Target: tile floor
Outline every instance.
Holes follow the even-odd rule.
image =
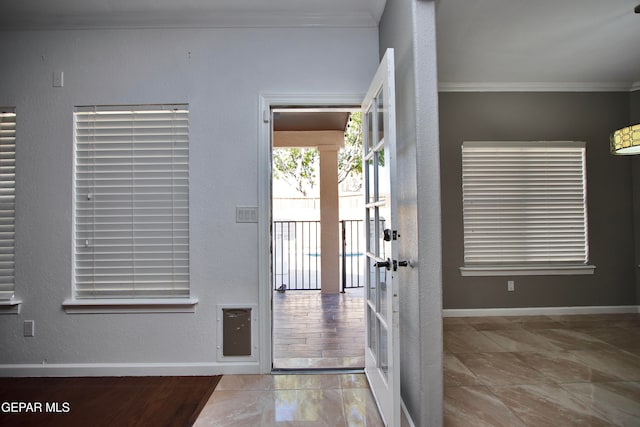
[[[287,291],[283,293],[274,292],[273,306],[274,369],[349,368],[364,368],[364,288],[348,289],[346,293],[332,294],[322,294],[318,291]]]
[[[605,314],[601,315],[444,318],[444,425],[449,427],[500,426],[516,427],[523,426],[611,426],[640,427],[640,314]],[[364,375],[358,374],[317,375],[242,375],[224,376],[198,419],[195,426],[378,426],[382,424]],[[296,338],[323,345],[314,350],[302,350],[301,342],[279,342],[282,356],[295,356],[294,367],[311,367],[324,358],[338,358],[322,351],[335,350],[329,343],[352,328],[342,328],[334,324],[336,318],[345,318],[340,302],[307,294],[307,301],[282,313],[283,330],[289,315],[305,313],[308,329]],[[324,307],[325,313],[311,310],[314,303]],[[332,333],[331,339],[323,333]],[[321,328],[336,329],[328,332]]]
[[[370,427],[383,426],[374,400],[363,374],[319,374],[315,375],[231,375],[223,377],[195,423],[194,427],[228,427],[249,427],[294,426],[327,427],[365,426]]]
[[[608,315],[444,318],[444,420],[446,426],[623,426],[640,427],[640,315],[635,314]]]

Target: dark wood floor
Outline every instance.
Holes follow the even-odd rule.
[[[353,368],[364,368],[364,311],[363,288],[349,289],[346,293],[332,294],[322,294],[318,291],[288,291],[274,294],[273,315],[274,367],[275,369]]]
[[[59,378],[0,378],[0,426],[68,427],[81,426],[154,426],[191,426],[206,403],[220,379],[220,375],[205,377],[123,377]]]

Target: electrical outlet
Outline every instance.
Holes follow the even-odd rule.
[[[35,321],[33,320],[25,320],[23,326],[23,333],[24,337],[34,337],[35,335]]]
[[[511,292],[511,291],[515,291],[515,282],[513,280],[509,280],[507,283],[507,290]]]

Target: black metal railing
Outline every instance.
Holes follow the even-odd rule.
[[[364,220],[341,220],[341,226],[342,248],[341,255],[341,288],[344,293],[346,288],[356,288],[364,286],[364,248],[360,246],[364,244]]]
[[[320,235],[320,221],[273,221],[272,238],[272,265],[274,289],[279,289],[284,285],[287,290],[321,290]],[[364,259],[360,244],[364,244],[363,232],[363,220],[342,220],[340,224],[342,243],[340,257],[338,265],[341,270],[341,289],[364,287],[363,271]]]

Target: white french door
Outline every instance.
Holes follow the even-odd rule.
[[[395,91],[393,50],[388,48],[375,75],[362,105],[363,121],[363,161],[365,196],[366,252],[366,262],[365,266],[366,280],[365,315],[366,325],[365,372],[386,426],[400,426],[399,323],[399,282],[397,268],[407,264],[397,260],[397,242],[398,234],[396,222],[397,210],[395,183],[396,169]]]

